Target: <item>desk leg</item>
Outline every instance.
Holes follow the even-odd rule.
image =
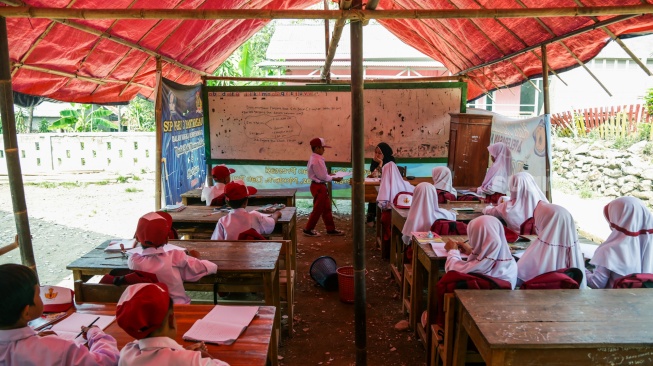
[[[399,286],[401,293],[402,287],[402,279],[401,272],[403,269],[403,242],[401,239],[402,234],[393,221],[392,223],[391,235],[390,254],[390,259],[391,273],[393,277]]]
[[[275,306],[276,311],[275,312],[274,325],[271,338],[269,355],[271,364],[274,366],[278,366],[278,349],[280,338],[280,320],[279,279],[279,270],[277,266],[273,272],[264,274],[265,292],[265,304],[271,306]]]
[[[425,329],[424,329],[426,337],[426,346],[427,360],[431,359],[430,358],[431,346],[430,348],[432,334],[430,325],[435,321],[437,301],[437,294],[436,287],[439,274],[439,265],[437,261],[431,263],[428,273],[428,286],[427,309],[426,307],[427,315],[427,323]]]
[[[413,272],[413,284],[411,289],[410,298],[411,308],[409,314],[409,323],[411,327],[417,335],[417,322],[420,317],[419,312],[421,308],[423,283],[422,279],[422,275],[424,268],[421,263],[418,259],[418,253],[414,249],[412,262]]]
[[[454,347],[452,365],[455,366],[465,366],[466,356],[468,345],[468,339],[469,339],[467,326],[469,322],[464,320],[470,316],[459,301],[456,302],[458,308],[457,329],[455,334],[454,343]]]

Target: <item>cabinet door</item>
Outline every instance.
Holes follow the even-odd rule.
[[[457,135],[457,130],[453,128],[450,129],[450,134],[448,150],[448,157],[447,166],[452,173],[452,179],[455,183],[455,167],[456,161]]]

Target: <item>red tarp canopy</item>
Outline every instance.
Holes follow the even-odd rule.
[[[182,84],[198,83],[202,73],[210,74],[239,46],[266,24],[266,20],[67,20],[76,27],[45,19],[7,18],[14,90],[22,93],[47,97],[63,101],[87,103],[111,103],[128,101],[138,93],[151,98],[155,82],[155,56],[163,56],[163,76]],[[454,73],[497,59],[543,41],[574,31],[610,17],[548,17],[544,18],[498,19],[411,19],[381,20],[382,24],[403,41],[442,63]],[[25,6],[50,8],[117,9],[303,9],[321,1],[311,0],[103,0],[27,0]],[[540,50],[535,50],[502,62],[470,72],[469,99],[473,99],[486,91],[523,82],[526,77],[541,76]],[[579,7],[575,0],[421,0],[380,0],[377,9],[481,9]],[[548,45],[549,64],[555,71],[579,65],[573,55],[585,62],[596,55],[610,38],[603,30],[597,29],[563,41],[568,50],[559,43]],[[653,15],[643,15],[607,27],[616,35],[647,32],[653,28]],[[584,6],[633,6],[643,4],[638,0],[580,0]]]

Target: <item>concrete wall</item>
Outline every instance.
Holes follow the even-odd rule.
[[[155,135],[152,131],[148,133],[84,133],[22,134],[18,135],[18,143],[22,172],[24,174],[45,174],[55,172],[81,172],[100,171],[123,172],[140,172],[143,168],[150,171],[154,169]],[[0,174],[7,174],[6,157],[4,153],[4,144],[0,140]]]

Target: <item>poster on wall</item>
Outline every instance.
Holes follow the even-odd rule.
[[[512,152],[512,163],[513,173],[518,173],[523,171],[527,171],[533,176],[535,181],[543,192],[546,192],[547,186],[546,164],[549,157],[546,152],[550,151],[550,115],[543,115],[526,119],[515,119],[497,114],[494,115],[490,140],[490,143],[504,142]]]
[[[204,122],[201,95],[201,84],[190,86],[182,85],[163,78],[162,89],[162,128],[163,132],[162,143],[162,182],[166,205],[181,203],[181,194],[195,188],[200,188],[206,178],[204,131]]]

